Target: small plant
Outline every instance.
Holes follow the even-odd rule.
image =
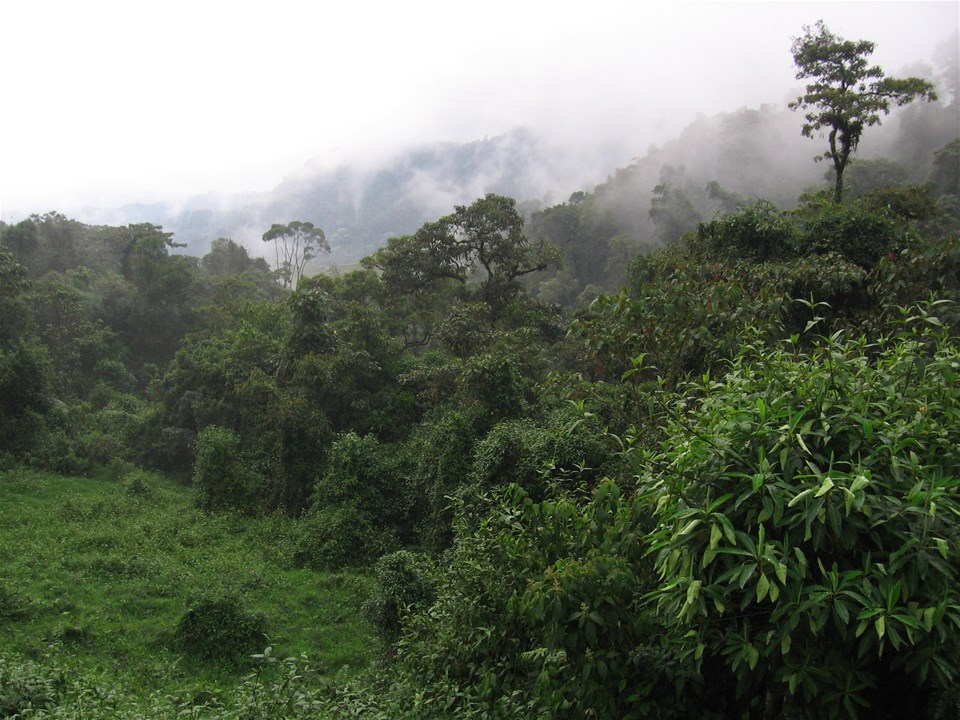
[[[25,618],[28,613],[28,602],[14,591],[4,584],[0,584],[0,623],[9,620],[19,620]]]
[[[64,682],[62,676],[57,673],[49,671],[29,661],[15,661],[0,655],[0,718],[17,718],[25,711],[32,709],[43,708],[56,704],[61,694]]]

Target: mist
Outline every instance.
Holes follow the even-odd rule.
[[[266,12],[220,2],[139,6],[102,0],[81,6],[55,1],[20,4],[7,10],[9,36],[0,49],[0,60],[20,70],[4,80],[7,110],[0,121],[5,152],[0,180],[0,219],[11,223],[33,212],[58,210],[85,222],[169,222],[199,250],[218,234],[230,234],[256,251],[263,229],[321,206],[324,199],[296,199],[303,189],[324,189],[359,212],[385,171],[404,186],[387,208],[417,207],[423,217],[436,216],[487,191],[515,192],[520,200],[561,203],[574,189],[590,190],[617,169],[660,149],[706,118],[747,108],[782,108],[799,90],[789,51],[792,38],[821,17],[839,35],[876,41],[874,60],[892,75],[920,63],[929,63],[958,20],[957,2],[883,3],[599,3],[589,6],[540,2],[453,7],[436,1],[395,5],[361,1],[335,10],[279,1]],[[316,216],[339,248],[357,240],[339,215],[333,225]],[[364,246],[391,232],[409,232],[410,213],[375,227],[378,236],[362,238]],[[793,144],[770,164],[806,162]],[[701,150],[690,148],[686,159],[662,161],[692,171]],[[798,117],[796,146],[816,154],[814,143],[800,139]]]

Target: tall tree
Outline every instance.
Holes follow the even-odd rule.
[[[331,252],[323,230],[309,222],[293,221],[286,225],[274,224],[262,237],[264,242],[275,242],[276,263],[284,287],[295,289],[307,263],[322,252]]]
[[[516,208],[516,200],[489,192],[468,206],[456,206],[454,212],[434,222],[424,224],[414,235],[391,239],[387,246],[366,261],[367,266],[381,269],[385,286],[407,293],[416,293],[435,288],[440,283],[453,281],[465,287],[470,279],[478,282],[474,299],[486,304],[494,321],[503,309],[522,290],[518,278],[559,263],[559,251],[542,240],[531,241],[524,233],[524,220]]]
[[[834,203],[841,203],[843,188],[843,173],[858,145],[865,127],[880,124],[880,115],[889,113],[891,103],[901,106],[917,99],[936,100],[934,85],[916,77],[904,79],[886,78],[881,67],[868,65],[868,57],[874,52],[875,44],[869,41],[848,41],[830,32],[821,20],[812,28],[804,25],[804,35],[794,40],[792,53],[797,70],[797,79],[812,78],[804,93],[788,105],[793,110],[807,110],[801,134],[812,139],[814,131],[828,131],[829,149],[816,160],[831,159],[835,170]]]

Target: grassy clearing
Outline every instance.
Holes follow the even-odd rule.
[[[196,509],[188,489],[153,475],[134,484],[113,480],[61,477],[20,469],[0,473],[0,657],[20,658],[60,672],[104,679],[134,699],[162,694],[182,698],[227,692],[249,671],[249,665],[199,661],[181,652],[176,635],[181,616],[202,597],[225,596],[238,599],[245,609],[264,616],[266,633],[261,646],[273,646],[276,657],[308,655],[313,665],[326,674],[352,675],[367,665],[375,651],[375,640],[359,609],[368,588],[366,577],[349,573],[321,573],[295,568],[289,561],[295,524],[283,517],[247,518],[226,514],[205,516]]]

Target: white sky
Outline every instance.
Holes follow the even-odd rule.
[[[933,49],[960,26],[960,2],[675,2],[531,0],[269,0],[7,0],[0,15],[0,219],[16,221],[28,213],[173,199],[204,192],[266,191],[312,158],[327,162],[355,154],[371,156],[411,142],[444,140],[469,141],[527,125],[575,145],[615,138],[635,156],[674,136],[696,115],[785,101],[798,87],[789,51],[792,38],[822,17],[836,34],[878,43],[873,59],[892,75],[912,61],[932,59]]]

